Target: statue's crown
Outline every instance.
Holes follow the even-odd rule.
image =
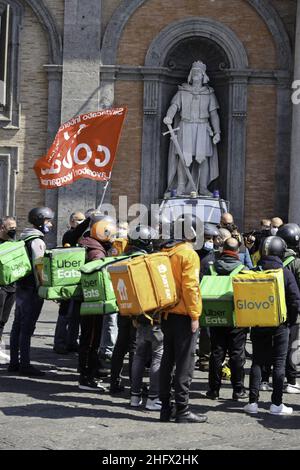
[[[206,71],[206,65],[201,61],[195,61],[192,65],[192,70],[196,69],[201,70],[204,74]]]

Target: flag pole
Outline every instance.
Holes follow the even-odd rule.
[[[111,180],[111,179],[112,178],[108,179],[104,187],[103,192],[100,203],[96,209],[100,211],[104,200],[107,189],[109,184]]]

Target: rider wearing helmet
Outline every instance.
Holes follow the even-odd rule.
[[[105,390],[96,379],[99,375],[98,348],[100,344],[103,324],[103,315],[83,315],[80,319],[81,330],[79,350],[79,369],[80,373],[79,384],[80,389],[96,391],[101,391]],[[113,241],[116,235],[117,229],[115,222],[111,217],[103,216],[93,223],[89,233],[81,238],[80,245],[86,248],[87,261],[99,260],[108,256]]]
[[[260,328],[256,327],[251,329],[251,337],[253,348],[253,355],[250,379],[250,387],[249,404],[245,406],[245,411],[254,414],[258,412],[258,402],[261,377],[261,368],[269,364],[273,366],[273,392],[271,398],[272,403],[270,409],[270,413],[276,415],[290,415],[294,410],[290,407],[286,407],[282,402],[285,373],[286,359],[288,351],[289,332],[288,325],[296,324],[300,308],[300,293],[294,276],[292,272],[283,266],[283,259],[286,248],[286,244],[284,240],[277,236],[271,236],[264,239],[260,248],[261,259],[258,264],[262,270],[283,269],[284,278],[285,296],[287,308],[287,321],[276,327]]]
[[[288,223],[279,228],[277,235],[283,239],[286,243],[287,247],[284,254],[283,261],[284,266],[293,273],[300,290],[300,265],[299,252],[300,228],[298,224],[292,223]],[[291,394],[300,393],[300,385],[297,381],[297,370],[295,362],[293,359],[293,355],[295,351],[294,346],[296,344],[299,337],[299,324],[292,321],[289,325],[289,346],[286,364],[286,373],[287,383],[286,392]]]
[[[133,324],[131,316],[122,315],[118,315],[118,334],[112,357],[111,366],[110,393],[113,395],[121,393],[125,390],[122,384],[121,374],[122,372],[125,355],[129,352],[129,378],[132,379],[132,367],[134,355],[136,348],[136,336],[137,330]],[[153,242],[158,236],[156,231],[149,226],[138,224],[138,225],[130,227],[128,233],[128,245],[125,252],[126,255],[139,254],[151,254],[154,250]],[[141,356],[143,356],[142,345],[141,347]]]
[[[174,366],[176,366],[174,378],[175,382],[176,423],[201,423],[207,421],[207,416],[193,414],[189,408],[189,390],[193,375],[194,365],[194,359],[199,327],[199,320],[202,310],[202,304],[199,283],[200,260],[192,245],[196,240],[203,244],[203,224],[191,215],[184,214],[170,224],[170,239],[164,241],[163,252],[169,255],[179,298],[179,302],[162,315],[162,330],[164,334],[164,349],[160,371],[160,397],[162,404],[160,420],[166,422],[171,420],[173,412],[170,400],[171,396],[171,388]]]
[[[10,341],[10,364],[8,368],[9,372],[18,372],[22,375],[29,376],[42,376],[44,373],[30,364],[30,341],[35,329],[35,326],[41,312],[43,304],[43,300],[38,295],[38,291],[36,281],[36,273],[34,269],[34,261],[38,258],[44,256],[46,245],[44,241],[44,235],[51,230],[54,217],[53,211],[47,207],[38,207],[31,210],[28,215],[28,221],[32,224],[32,228],[27,228],[22,232],[20,237],[25,243],[33,268],[33,272],[17,282],[15,318],[12,327]]]

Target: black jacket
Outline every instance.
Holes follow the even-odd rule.
[[[262,267],[263,270],[276,269],[283,268],[285,289],[285,293],[287,309],[287,316],[288,324],[296,324],[298,316],[300,312],[300,293],[294,274],[288,269],[283,267],[282,261],[279,257],[273,256],[265,256],[259,261],[258,265]]]
[[[215,251],[216,250],[209,250],[209,251],[204,248],[200,249],[202,250],[197,250],[197,253],[200,259],[200,281],[204,275],[208,273],[209,273],[209,267],[214,264],[216,258]]]
[[[90,222],[90,218],[88,217],[80,224],[75,228],[72,228],[65,232],[62,239],[62,245],[65,246],[65,244],[69,244],[71,247],[75,247],[78,243],[79,240],[87,229],[88,229]]]

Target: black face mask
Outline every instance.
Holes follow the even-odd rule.
[[[15,239],[16,235],[16,229],[12,229],[8,231],[7,230],[7,234],[11,239]]]

